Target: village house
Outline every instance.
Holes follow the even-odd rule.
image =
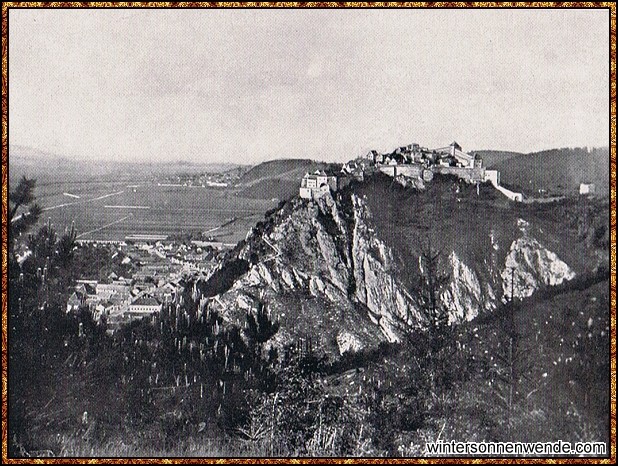
[[[96,289],[97,281],[93,280],[76,280],[77,284],[75,287],[75,290],[77,294],[82,296],[85,300],[85,305],[92,306],[99,302],[101,298],[97,293]]]
[[[113,313],[118,311],[119,306],[110,301],[102,301],[96,305],[94,310],[92,314],[93,320],[100,323],[104,315],[106,319]]]
[[[183,287],[175,283],[171,282],[168,282],[163,285],[159,287],[155,290],[155,295],[158,300],[162,303],[168,303],[173,302],[178,294],[182,292]]]
[[[372,162],[374,164],[378,164],[383,163],[384,159],[384,158],[383,154],[378,153],[376,150],[372,150],[367,153],[367,154],[365,158]]]
[[[123,282],[117,281],[110,284],[98,283],[96,286],[96,293],[100,300],[109,300],[112,296],[117,294],[122,296],[123,295],[128,296],[129,292],[130,294],[131,287],[123,281]]]
[[[78,311],[80,307],[85,306],[86,304],[86,296],[82,292],[74,291],[69,298],[67,302],[67,307],[66,312],[68,313]]]
[[[129,305],[127,314],[129,314],[129,317],[139,317],[156,314],[161,311],[162,305],[157,299],[151,296],[141,296],[134,301]]]
[[[360,181],[364,181],[364,171],[365,167],[364,162],[356,160],[347,162],[343,165],[341,171],[343,176],[347,176]]]
[[[67,312],[75,311],[83,306],[87,306],[94,313],[100,305],[104,306],[110,303],[117,308],[120,309],[127,306],[131,296],[131,280],[123,277],[118,277],[111,283],[100,283],[96,280],[78,279],[76,284],[74,293],[70,296],[67,302]],[[110,274],[113,279],[114,274]]]

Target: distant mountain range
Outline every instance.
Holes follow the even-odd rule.
[[[112,160],[71,158],[50,152],[19,145],[9,145],[9,183],[13,182],[23,175],[36,178],[41,183],[60,181],[134,181],[148,179],[156,175],[181,173],[221,172],[237,168],[240,164],[222,163],[203,163],[180,160],[170,161],[130,161],[129,157],[125,161]]]

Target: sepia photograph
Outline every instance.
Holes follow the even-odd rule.
[[[9,3],[2,6],[2,379],[2,463],[79,459],[122,463],[129,459],[226,461],[364,462],[530,459],[616,461],[616,427],[615,4],[598,3],[577,7],[552,2],[493,7],[486,3],[402,6],[364,5],[233,4],[202,2],[176,8],[141,3]]]

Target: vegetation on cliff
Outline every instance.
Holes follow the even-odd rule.
[[[79,264],[95,263],[96,252],[73,248],[74,231],[59,238],[48,225],[30,237],[33,254],[20,264],[12,251],[9,270],[9,453],[12,457],[50,453],[57,456],[414,456],[424,454],[424,442],[438,440],[609,441],[609,356],[608,227],[601,200],[583,205],[567,200],[555,206],[503,206],[477,196],[475,188],[445,178],[421,193],[376,177],[319,204],[296,199],[271,212],[223,261],[219,270],[202,283],[185,283],[185,293],[153,319],[132,323],[112,336],[85,311],[66,315],[65,304]],[[501,267],[486,276],[476,272],[490,260],[502,266],[516,235],[532,234],[559,252],[578,274],[556,286],[540,282],[531,297],[501,299]],[[474,295],[469,287],[450,288],[456,277],[471,285],[473,272],[496,291],[494,307],[473,319],[453,318],[452,303],[438,298],[446,290]],[[414,318],[381,307],[381,300],[409,299]],[[595,263],[584,263],[584,257],[595,257]],[[559,245],[567,237],[568,249]]]

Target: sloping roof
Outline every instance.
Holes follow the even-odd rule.
[[[131,305],[146,306],[157,306],[161,304],[153,297],[149,296],[148,296],[142,296],[133,302]]]
[[[81,299],[77,293],[78,292],[73,292],[75,293],[72,293],[68,300],[68,304],[73,304],[73,305],[77,304],[81,304]]]
[[[123,293],[121,294],[115,294],[111,296],[107,301],[113,304],[122,304],[125,300],[129,298],[129,293]]]

